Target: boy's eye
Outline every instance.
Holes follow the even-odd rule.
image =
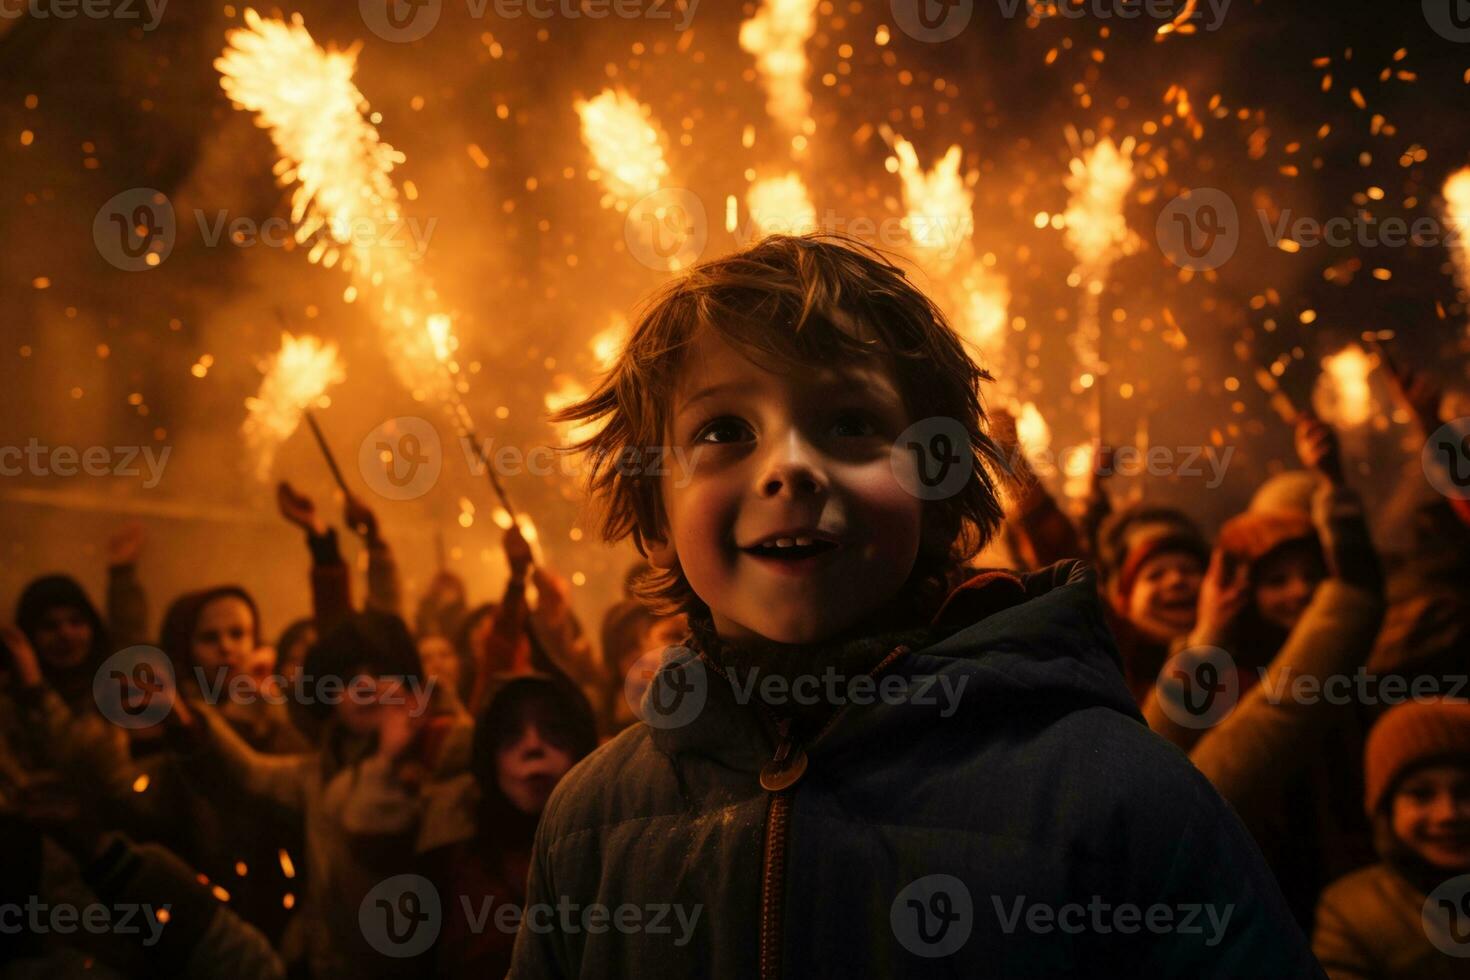
[[[847,412],[840,415],[835,422],[833,428],[835,433],[839,436],[861,438],[877,434],[878,429],[873,419],[865,413],[857,412]]]
[[[744,423],[737,419],[728,417],[713,420],[700,428],[695,437],[695,442],[719,443],[730,443],[744,440],[749,434],[749,429]]]

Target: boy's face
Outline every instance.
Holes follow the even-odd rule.
[[[922,501],[904,489],[893,467],[915,465],[911,454],[893,452],[896,439],[911,422],[896,386],[880,366],[814,366],[779,375],[758,366],[710,331],[702,331],[689,352],[672,407],[671,442],[692,460],[692,473],[682,478],[663,476],[661,490],[669,525],[666,541],[651,543],[650,558],[664,568],[677,561],[695,593],[710,607],[718,634],[731,639],[756,636],[780,643],[811,643],[837,634],[894,599],[913,568],[920,544]],[[812,542],[782,550],[777,538]]]
[[[1131,623],[1148,637],[1160,642],[1167,642],[1189,633],[1196,623],[1197,606],[1204,570],[1197,556],[1183,552],[1167,551],[1147,559],[1140,568],[1131,591],[1127,597],[1127,616]]]
[[[1436,765],[1420,769],[1405,777],[1393,796],[1391,818],[1395,835],[1423,859],[1437,867],[1459,871],[1470,869],[1470,773],[1461,765]]]
[[[1262,560],[1255,590],[1255,601],[1261,617],[1286,631],[1294,629],[1314,595],[1317,588],[1327,574],[1322,562],[1311,547],[1300,544],[1279,548]]]

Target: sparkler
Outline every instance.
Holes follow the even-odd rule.
[[[1314,405],[1320,418],[1342,428],[1355,428],[1368,422],[1374,413],[1369,378],[1377,362],[1358,345],[1350,345],[1336,354],[1323,358],[1322,365],[1323,369],[1314,392]]]
[[[1134,182],[1132,155],[1135,141],[1130,137],[1120,145],[1107,136],[1072,159],[1065,184],[1070,196],[1068,206],[1062,217],[1066,242],[1078,262],[1070,282],[1083,288],[1083,302],[1075,342],[1084,375],[1083,386],[1095,385],[1096,435],[1104,437],[1104,408],[1105,340],[1099,316],[1100,298],[1114,262],[1134,249],[1137,241],[1129,229],[1122,210]]]
[[[965,335],[987,358],[998,359],[1003,355],[1009,306],[1011,295],[1007,278],[980,262],[974,262],[961,280],[960,286],[963,297],[960,324]]]
[[[780,177],[767,178],[753,183],[747,192],[747,207],[758,231],[762,234],[781,232],[798,235],[817,229],[817,215],[805,185],[798,175],[793,172]]]
[[[602,184],[608,193],[602,204],[624,210],[642,198],[658,190],[670,173],[658,129],[650,122],[652,110],[621,89],[606,89],[591,100],[576,100],[574,107],[580,118],[582,138],[592,155]]]
[[[959,145],[952,145],[941,159],[927,172],[921,167],[915,147],[903,138],[893,134],[884,127],[883,134],[893,148],[902,185],[903,199],[906,213],[903,222],[913,249],[934,272],[942,274],[953,268],[962,249],[973,235],[973,193],[966,188],[959,172],[963,152]]]
[[[311,406],[322,401],[327,388],[344,380],[345,374],[338,360],[337,346],[307,335],[299,338],[283,332],[281,348],[267,363],[258,395],[246,400],[248,415],[241,429],[246,441],[256,458],[256,476],[267,481],[278,449],[295,431]],[[341,478],[328,452],[328,462],[341,484]]]
[[[298,13],[288,22],[265,19],[249,8],[243,13],[247,28],[229,31],[225,53],[215,62],[223,88],[237,107],[257,113],[257,124],[269,130],[281,158],[274,170],[284,186],[296,182],[291,203],[297,241],[305,244],[320,232],[325,234],[312,245],[308,258],[329,267],[339,263],[354,276],[350,297],[360,292],[376,297],[375,316],[383,333],[391,362],[416,399],[435,397],[447,406],[462,439],[469,438],[503,507],[514,517],[515,511],[493,467],[488,464],[471,415],[460,396],[461,385],[452,355],[457,346],[450,316],[438,308],[437,293],[405,245],[390,232],[404,223],[391,171],[406,158],[379,138],[368,103],[352,82],[358,48],[328,52],[316,45]]]
[[[816,0],[763,0],[758,13],[741,24],[739,42],[742,49],[756,58],[756,65],[767,94],[767,112],[789,132],[800,134],[810,130],[810,96],[805,85],[810,66],[804,48],[816,29]]]
[[[428,323],[448,316],[437,309],[437,296],[401,231],[405,223],[391,172],[405,157],[380,138],[374,124],[377,117],[353,82],[358,48],[329,52],[316,45],[299,14],[286,21],[262,18],[255,10],[244,11],[245,27],[227,32],[225,51],[215,62],[225,92],[239,109],[255,112],[257,125],[268,130],[280,156],[274,172],[283,186],[293,185],[291,214],[297,242],[309,247],[308,260],[329,267],[339,265],[353,277],[346,298],[368,295],[374,299],[372,314],[382,332],[389,358],[401,380],[416,399],[447,398],[450,381],[440,369]]]
[[[1470,241],[1466,241],[1470,233],[1470,166],[1456,172],[1447,179],[1442,191],[1445,202],[1445,219],[1452,232],[1453,247],[1452,252],[1456,265],[1460,288],[1470,293]]]

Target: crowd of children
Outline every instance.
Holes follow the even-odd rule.
[[[112,539],[104,610],[65,574],[34,579],[0,636],[0,823],[9,846],[0,888],[0,977],[734,976],[922,975],[936,964],[1005,976],[1319,976],[1363,978],[1460,977],[1470,947],[1470,737],[1470,526],[1458,504],[1426,497],[1413,554],[1380,554],[1331,427],[1307,417],[1296,428],[1299,467],[1273,478],[1210,541],[1198,516],[1146,501],[1110,506],[1102,452],[1085,514],[1071,520],[1024,467],[1009,419],[982,409],[979,371],[939,312],[883,256],[846,241],[776,236],[683,275],[653,300],[604,385],[562,418],[603,422],[589,445],[606,540],[633,539],[642,555],[592,641],[572,609],[567,584],[509,529],[504,593],[477,606],[455,575],[440,572],[409,614],[391,549],[372,508],[349,496],[343,517],[368,553],[366,600],[358,604],[335,535],[311,500],[283,482],[277,507],[306,538],[302,617],[270,639],[248,589],[223,582],[178,597],[150,623],[137,527]],[[1004,928],[1008,908],[1103,898],[1114,905],[1224,908],[1214,941],[1166,930]],[[949,418],[971,439],[973,474],[949,495],[912,493],[890,451],[915,421]],[[470,914],[482,898],[507,907],[692,908],[683,942],[640,929],[548,928]],[[428,948],[390,953],[364,918],[383,882],[403,875],[432,883],[443,922]],[[769,693],[824,672],[873,680],[928,678],[957,697],[952,705],[795,703]],[[675,487],[610,467],[620,448],[669,441],[705,452],[691,482]],[[163,697],[161,716],[120,720],[104,693],[110,657],[142,646],[158,655],[122,698]],[[942,878],[962,883],[968,932],[957,944],[929,946],[926,912],[959,922],[957,894],[933,883],[912,903],[922,921],[918,940],[901,924],[906,884]],[[152,928],[65,929],[26,910],[133,906],[155,916]],[[680,725],[661,725],[648,705],[698,675],[703,709]],[[1399,376],[1397,388],[1426,434],[1440,425],[1438,398],[1421,377]],[[987,544],[1011,556],[1006,570],[977,559]]]

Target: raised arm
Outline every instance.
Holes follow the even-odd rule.
[[[311,498],[295,490],[289,483],[282,481],[277,488],[278,508],[284,518],[304,531],[312,558],[311,583],[314,616],[319,634],[324,635],[352,612],[350,575],[339,549],[335,530],[326,527],[317,514],[315,505]]]
[[[344,502],[346,522],[363,540],[368,556],[368,589],[366,602],[367,608],[401,616],[402,594],[399,572],[392,550],[381,535],[378,520],[373,510],[357,497],[348,494]]]
[[[122,649],[147,642],[148,633],[146,596],[137,574],[137,562],[143,545],[143,527],[136,521],[127,524],[109,539],[108,548],[107,623],[114,648]]]

